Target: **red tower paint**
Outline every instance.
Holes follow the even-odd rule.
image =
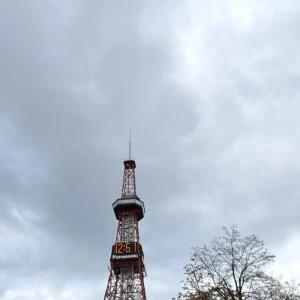
[[[124,160],[124,172],[121,198],[118,199],[112,204],[116,218],[118,221],[117,233],[115,243],[112,247],[110,262],[110,272],[104,300],[146,300],[146,295],[144,283],[144,278],[146,275],[142,245],[140,244],[139,233],[139,222],[144,216],[145,211],[144,204],[136,194],[135,170],[136,166],[135,161],[130,158],[131,154],[129,154],[129,160]]]

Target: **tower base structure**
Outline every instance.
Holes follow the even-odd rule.
[[[144,257],[142,246],[139,241],[138,222],[140,215],[139,210],[128,211],[127,201],[127,208],[117,216],[118,220],[118,226],[116,242],[112,247],[110,262],[110,273],[106,290],[104,300],[146,300],[146,295],[144,283],[144,278],[146,274],[145,266],[143,261]],[[122,200],[121,198],[116,201]]]
[[[105,293],[104,300],[146,300],[146,295],[144,283],[144,277],[146,277],[146,272],[144,262],[144,256],[142,246],[139,237],[139,221],[144,218],[145,211],[144,204],[136,194],[135,181],[135,172],[136,164],[132,159],[124,162],[124,171],[122,193],[121,198],[117,199],[112,205],[114,210],[115,216],[118,221],[117,234],[115,244],[113,245],[110,260],[110,272],[107,287]]]
[[[146,296],[143,278],[144,276],[141,271],[141,269],[138,265],[134,266],[129,266],[126,262],[125,264],[119,263],[115,267],[110,269],[110,273],[107,288],[105,295],[105,300],[146,300]]]

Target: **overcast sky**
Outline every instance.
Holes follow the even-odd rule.
[[[184,266],[189,260],[191,247],[201,245],[222,234],[222,227],[236,223],[244,236],[253,233],[260,237],[277,257],[275,271],[300,281],[299,239],[300,217],[299,159],[300,71],[299,39],[300,29],[300,0],[217,1],[179,0],[124,1],[104,0],[24,1],[8,0],[0,2],[0,300],[102,300],[109,275],[107,268],[117,225],[111,205],[121,194],[123,161],[128,155],[128,133],[131,128],[133,137],[132,152],[136,162],[137,192],[146,205],[145,219],[140,222],[141,241],[143,245],[148,276],[145,281],[148,300],[169,300],[179,291]]]

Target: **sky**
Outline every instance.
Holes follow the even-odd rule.
[[[109,275],[108,269],[111,246],[115,240],[117,225],[111,204],[121,195],[123,162],[128,156],[128,134],[132,129],[132,155],[136,162],[137,194],[145,202],[146,214],[139,226],[148,277],[144,280],[148,300],[170,299],[180,291],[184,265],[188,263],[192,247],[207,244],[216,236],[222,235],[222,227],[236,224],[243,235],[254,234],[266,242],[268,249],[277,256],[273,272],[282,273],[285,279],[300,281],[300,202],[299,173],[300,125],[298,121],[300,110],[300,57],[299,53],[300,5],[299,0],[215,0],[117,1],[113,0],[13,1],[0,2],[0,293],[0,300],[102,300]]]

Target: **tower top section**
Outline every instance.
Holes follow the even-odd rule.
[[[137,197],[136,192],[136,187],[135,172],[136,164],[134,160],[125,160],[124,163],[124,169],[123,180],[122,189],[121,198],[135,198]]]
[[[131,158],[131,131],[130,129],[129,138],[129,159],[123,162],[124,166],[124,171],[122,189],[121,198],[135,198],[137,197],[136,192],[136,186],[135,173],[136,165],[135,161]]]
[[[135,173],[136,165],[135,161],[131,157],[131,132],[130,130],[129,143],[129,158],[123,162],[124,166],[123,181],[122,185],[121,198],[117,199],[113,204],[113,208],[117,219],[119,219],[120,213],[136,211],[137,221],[141,220],[144,216],[145,210],[144,204],[137,195],[136,190],[136,184]]]

